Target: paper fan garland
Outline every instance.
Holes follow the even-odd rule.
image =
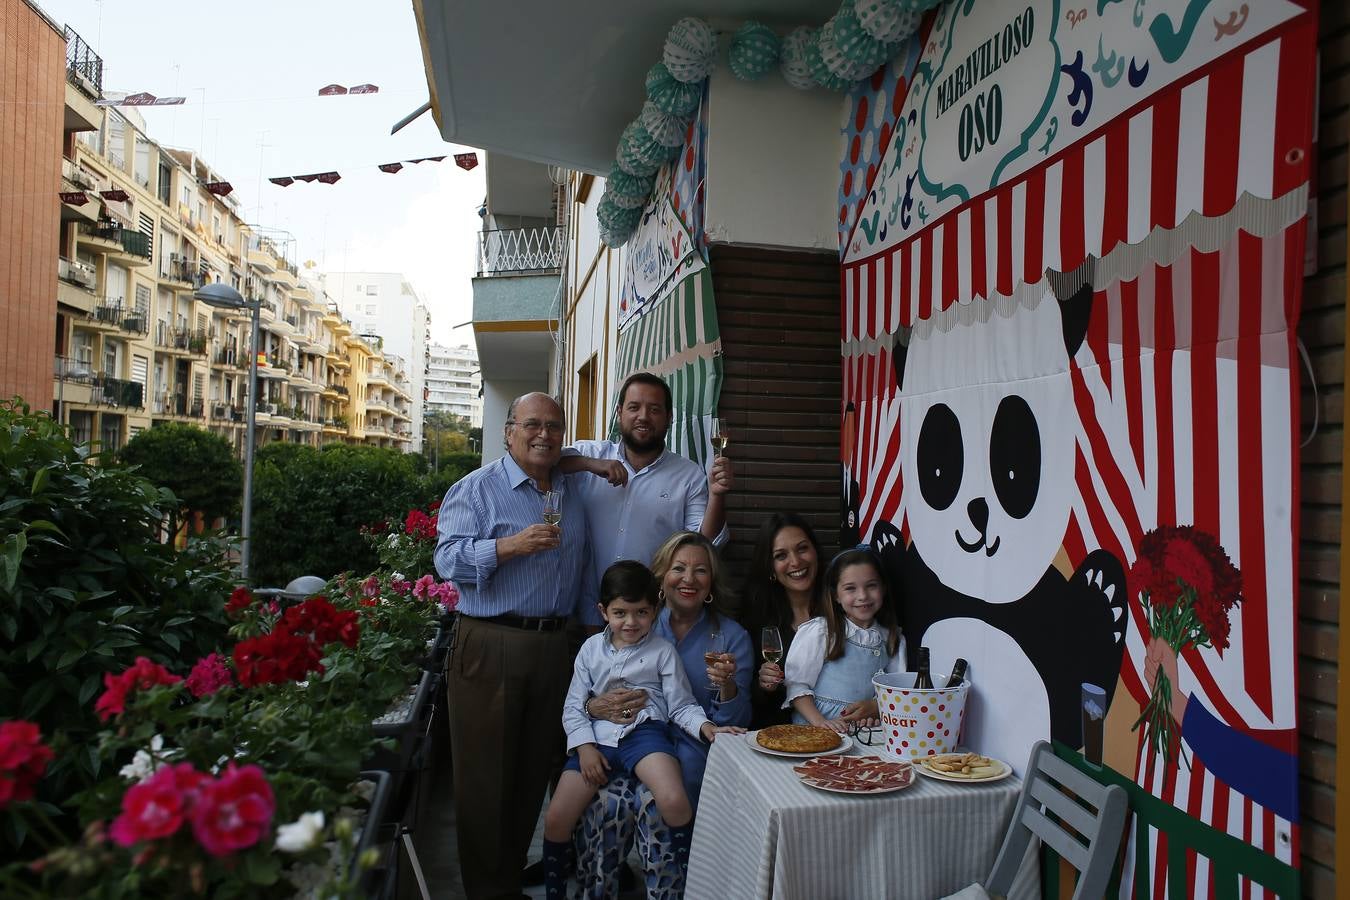
[[[597,218],[600,228],[602,240],[609,246],[617,247],[627,242],[636,229],[641,219],[643,207],[626,208],[618,205],[608,191],[602,197],[597,207]]]
[[[842,77],[836,74],[826,62],[826,53],[832,61],[838,57],[838,52],[833,43],[832,23],[828,22],[816,32],[813,39],[807,46],[807,57],[812,77],[816,85],[834,91],[846,91],[856,79]]]
[[[642,128],[640,123],[635,121],[626,126],[620,137],[616,153],[616,164],[624,171],[634,176],[645,177],[654,175],[663,161],[659,154],[648,153],[655,144],[650,135]]]
[[[817,86],[812,74],[810,59],[810,48],[815,42],[816,30],[808,26],[802,26],[793,30],[783,41],[780,56],[780,70],[785,80],[791,87],[801,90],[808,90]]]
[[[851,83],[868,77],[876,68],[878,63],[873,61],[870,54],[858,59],[851,58],[849,54],[845,53],[835,35],[838,17],[829,19],[821,29],[818,41],[822,62],[830,73],[838,78]],[[859,26],[858,31],[868,42],[867,49],[878,45],[862,32]]]
[[[616,162],[611,168],[606,183],[606,189],[616,205],[627,208],[644,206],[654,187],[655,179],[651,176],[637,176],[624,171]]]
[[[664,63],[657,63],[647,73],[645,85],[648,100],[663,112],[673,116],[689,117],[696,111],[701,100],[702,92],[701,84],[697,83],[687,84],[676,80]]]
[[[844,0],[843,4],[832,20],[834,45],[843,59],[847,61],[854,71],[863,71],[857,78],[866,78],[889,59],[897,48],[875,38],[862,27],[854,9],[853,0]]]
[[[733,36],[729,49],[728,63],[733,75],[741,80],[754,81],[763,77],[778,63],[782,44],[780,38],[769,27],[754,21],[747,21]]]
[[[657,143],[665,147],[679,147],[683,146],[686,131],[689,123],[688,119],[666,114],[649,101],[644,106],[638,121]]]
[[[701,19],[693,17],[687,17],[677,21],[668,34],[664,47],[663,61],[670,73],[676,80],[688,84],[701,82],[710,74],[714,66],[717,47],[716,34],[708,23]]]
[[[893,44],[903,40],[915,32],[922,20],[922,7],[914,0],[853,0],[855,15],[861,28],[874,39],[885,44]]]

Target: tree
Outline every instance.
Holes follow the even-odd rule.
[[[242,468],[227,440],[197,427],[183,424],[167,423],[142,432],[131,440],[118,454],[118,460],[124,464],[137,467],[140,474],[154,484],[172,491],[179,502],[179,508],[170,514],[170,534],[177,534],[179,522],[198,512],[209,522],[219,517],[231,516],[237,512],[242,491]]]

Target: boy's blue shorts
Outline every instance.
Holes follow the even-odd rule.
[[[653,753],[664,753],[675,757],[675,747],[669,735],[667,724],[663,722],[647,721],[639,725],[630,733],[621,739],[617,747],[595,745],[608,762],[610,776],[634,772],[635,767],[644,757]],[[564,768],[580,772],[579,754],[574,750],[569,756]]]

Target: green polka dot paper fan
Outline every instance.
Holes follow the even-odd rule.
[[[597,219],[600,224],[616,232],[626,231],[631,233],[640,221],[643,209],[639,207],[625,208],[616,204],[611,196],[606,193],[601,199],[597,207]]]
[[[861,71],[857,78],[868,77],[891,57],[891,46],[875,38],[863,29],[853,7],[853,0],[846,0],[833,19],[833,36],[835,46],[842,58],[847,61],[852,71]]]
[[[689,117],[696,111],[701,100],[702,90],[701,83],[686,84],[677,80],[663,62],[655,65],[648,71],[645,82],[647,99],[663,112],[673,116]]]
[[[747,21],[734,35],[730,44],[728,64],[734,76],[741,80],[752,81],[760,79],[778,64],[782,42],[772,29],[756,21]]]
[[[832,18],[822,26],[818,41],[822,61],[826,69],[836,77],[850,83],[867,77],[874,71],[879,63],[872,61],[871,53],[860,60],[852,58],[842,50],[835,36],[835,28],[838,18]]]
[[[679,81],[688,84],[701,82],[709,76],[715,63],[717,44],[715,31],[703,19],[687,17],[677,21],[668,34],[664,47],[663,61],[672,76]]]
[[[636,230],[637,225],[627,228],[615,228],[601,223],[599,227],[599,235],[602,242],[610,248],[617,249],[625,245],[632,237]]]
[[[832,57],[837,55],[837,50],[833,47],[832,34],[828,43],[826,43],[827,31],[831,27],[828,21],[817,33],[814,40],[807,47],[808,60],[812,77],[817,85],[830,90],[842,92],[851,86],[852,80],[838,76],[826,64],[824,54],[828,51]]]
[[[780,70],[785,80],[791,87],[801,90],[808,90],[817,86],[812,74],[810,48],[815,42],[817,29],[806,26],[802,26],[793,30],[783,41],[780,56]]]
[[[855,15],[862,29],[873,38],[885,44],[894,44],[907,38],[916,31],[922,20],[923,0],[853,0]]]
[[[654,187],[654,177],[633,175],[623,170],[616,162],[611,168],[606,183],[607,192],[613,196],[616,205],[628,207],[635,206],[644,206]]]
[[[683,146],[689,120],[664,113],[652,103],[648,102],[644,105],[639,121],[643,127],[657,143],[665,147],[673,147],[677,149]]]
[[[653,176],[660,167],[661,159],[646,152],[653,142],[650,136],[638,122],[632,122],[626,127],[621,135],[616,152],[616,165],[631,175],[641,177]]]

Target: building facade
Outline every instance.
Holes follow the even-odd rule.
[[[403,274],[387,272],[332,272],[321,275],[322,282],[345,316],[352,321],[358,334],[378,339],[383,351],[401,359],[408,378],[411,395],[412,439],[407,449],[412,450],[421,446],[429,344],[430,312]]]
[[[426,414],[445,413],[463,417],[468,420],[470,427],[481,427],[483,418],[479,361],[476,349],[467,345],[452,347],[434,343],[429,347],[429,362],[426,383]]]

